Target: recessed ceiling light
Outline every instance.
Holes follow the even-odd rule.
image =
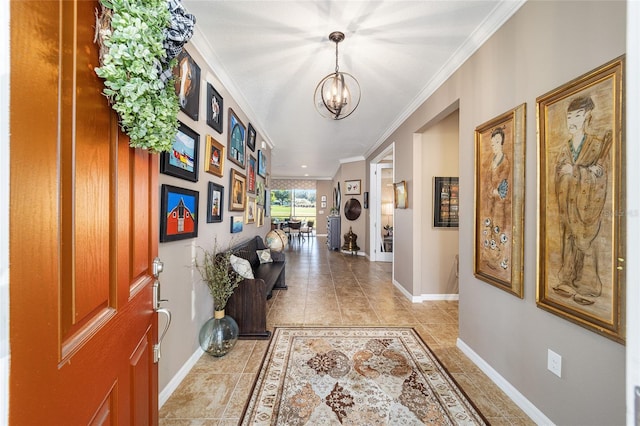
[[[307,173],[306,172],[304,176],[307,177],[310,175]]]
[[[301,165],[301,168],[307,168],[307,165]]]

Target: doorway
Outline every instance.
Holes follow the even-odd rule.
[[[370,165],[370,170],[371,174],[370,179],[371,185],[370,206],[370,251],[372,261],[385,262],[393,262],[393,254],[394,194],[393,188],[394,166],[394,143],[390,147],[373,160]]]

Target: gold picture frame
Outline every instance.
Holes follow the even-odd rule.
[[[395,209],[404,209],[408,208],[408,194],[406,181],[404,180],[393,184],[394,190],[394,203]]]
[[[256,198],[254,195],[247,195],[246,198],[245,222],[245,224],[251,224],[256,222],[257,213],[257,209]]]
[[[620,343],[625,343],[625,214],[626,202],[624,180],[625,175],[623,114],[624,96],[624,57],[619,57],[537,98],[539,153],[539,213],[537,306]]]
[[[244,211],[246,204],[246,176],[243,174],[232,168],[230,178],[230,189],[229,194],[230,198],[229,205],[229,211]]]
[[[522,104],[475,128],[475,154],[474,233],[475,237],[474,254],[474,274],[477,278],[523,299],[524,292],[523,279],[523,259],[525,172],[526,104]]]
[[[206,159],[205,168],[206,172],[213,174],[222,178],[224,174],[224,165],[225,147],[210,135],[207,134],[206,139]]]

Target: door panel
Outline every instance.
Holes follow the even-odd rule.
[[[97,1],[11,1],[11,89],[10,280],[10,341],[12,357],[10,369],[9,414],[10,424],[157,424],[157,366],[153,359],[153,347],[158,335],[152,303],[152,263],[157,254],[158,229],[157,156],[128,147],[128,139],[118,129],[117,119],[101,92],[104,83],[93,73],[99,59],[93,37]]]

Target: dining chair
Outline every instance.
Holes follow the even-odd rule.
[[[308,220],[305,225],[301,228],[300,232],[307,235],[307,237],[309,237],[313,235],[314,220]]]
[[[290,221],[289,224],[289,230],[292,239],[297,236],[297,237],[299,241],[301,237],[301,231],[300,233],[302,222],[300,221]]]

